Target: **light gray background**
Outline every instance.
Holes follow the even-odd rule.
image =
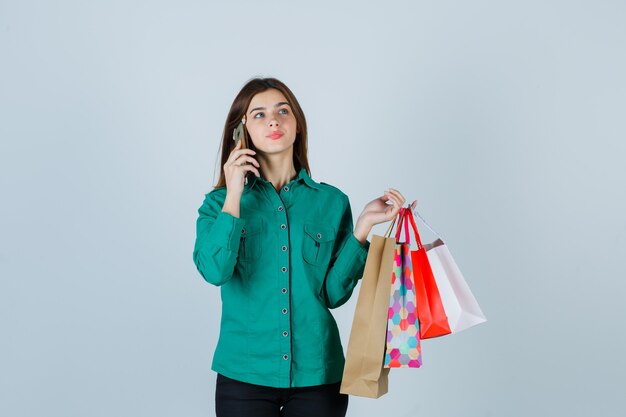
[[[0,1],[0,331],[0,416],[213,416],[215,373],[209,370],[220,322],[220,290],[204,282],[191,261],[197,210],[215,180],[216,156],[226,112],[239,88],[253,75],[275,76],[288,84],[302,103],[310,128],[310,157],[313,179],[336,185],[350,196],[355,219],[365,204],[391,186],[400,190],[443,235],[490,321],[460,334],[423,342],[423,368],[392,370],[389,393],[377,400],[351,397],[348,416],[623,416],[626,367],[624,357],[626,213],[625,183],[626,7],[621,1],[482,1],[292,2],[110,1]],[[334,312],[346,347],[359,286],[351,300]]]

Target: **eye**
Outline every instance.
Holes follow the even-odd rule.
[[[261,115],[261,118],[264,114],[263,112],[259,112],[255,114],[254,117],[254,118],[258,118],[259,115]]]
[[[280,114],[285,114],[283,115],[289,114],[289,110],[286,108],[281,108],[279,111]]]

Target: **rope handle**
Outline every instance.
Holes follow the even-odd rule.
[[[388,238],[391,237],[391,233],[395,225],[397,231],[399,231],[404,223],[405,218],[406,218],[404,210],[404,208],[401,208],[397,214],[396,212],[396,214],[392,220],[384,236],[384,237]],[[399,236],[396,236],[396,240],[398,240]]]
[[[393,228],[398,218],[398,212],[391,221],[386,232],[385,231],[384,237],[387,238],[391,237],[391,231]]]

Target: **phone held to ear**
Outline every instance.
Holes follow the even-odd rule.
[[[241,149],[246,149],[247,147],[246,139],[244,129],[244,125],[241,121],[233,131],[233,139],[237,144],[237,141],[241,140],[242,141],[241,145],[242,145]]]
[[[233,131],[233,139],[235,142],[235,147],[237,143],[237,142],[241,140],[241,148],[239,149],[247,149],[247,144],[245,132],[244,121],[246,119],[242,119],[242,120],[238,125]],[[248,175],[247,171],[245,175],[244,173],[244,184],[246,184],[246,186],[248,182],[247,173]]]

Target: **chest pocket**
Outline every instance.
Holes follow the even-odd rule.
[[[327,265],[329,261],[336,236],[335,230],[331,227],[323,225],[310,223],[304,225],[304,232],[302,252],[304,260],[311,265],[320,266]]]
[[[263,229],[263,223],[261,219],[256,218],[246,219],[245,225],[242,229],[241,233],[239,254],[237,259],[244,261],[255,261],[260,257],[261,251],[261,241]]]

